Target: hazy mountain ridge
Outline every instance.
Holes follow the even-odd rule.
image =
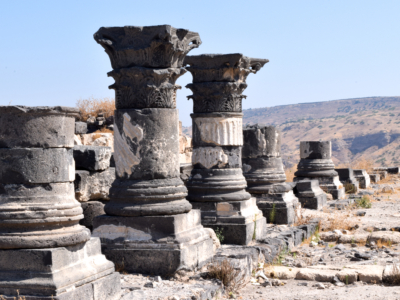
[[[297,104],[244,110],[243,124],[255,124],[274,125],[282,130],[282,155],[285,165],[289,167],[299,162],[299,142],[307,140],[331,140],[332,144],[334,163],[346,163],[363,158],[374,161],[378,165],[400,165],[400,96],[394,97],[370,97]],[[191,135],[191,127],[186,127],[182,130],[186,135]]]

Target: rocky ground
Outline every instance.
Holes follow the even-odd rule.
[[[371,209],[354,205],[343,210],[332,208],[326,208],[322,211],[301,210],[298,226],[318,217],[321,231],[290,250],[283,249],[272,263],[266,263],[252,270],[251,276],[238,283],[237,287],[225,289],[220,280],[206,278],[207,268],[193,272],[179,272],[170,278],[148,277],[139,274],[120,274],[123,291],[122,300],[139,299],[226,299],[230,298],[243,299],[370,299],[400,299],[400,211],[400,175],[393,175],[365,190],[360,190],[360,194],[368,195],[371,202]]]

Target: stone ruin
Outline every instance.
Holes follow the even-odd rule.
[[[359,182],[359,187],[363,189],[365,189],[369,187],[370,185],[370,175],[368,175],[367,171],[362,169],[354,169],[353,171],[355,179]]]
[[[247,190],[251,195],[257,199],[257,205],[269,222],[277,224],[291,224],[295,223],[296,215],[296,210],[299,205],[299,200],[293,195],[293,187],[287,183],[281,156],[281,131],[272,126],[247,125],[243,130],[243,140],[244,144],[242,150],[243,171],[247,182]]]
[[[345,195],[345,189],[339,179],[338,173],[334,170],[335,166],[331,158],[331,141],[302,141],[300,144],[300,161],[297,167],[298,171],[295,174],[294,182],[305,180],[318,180],[320,186],[324,192],[331,194],[334,200],[344,199]]]
[[[110,190],[110,200],[105,206],[106,215],[93,219],[93,235],[101,238],[103,254],[116,263],[123,264],[126,271],[157,274],[171,274],[181,268],[193,268],[200,267],[209,261],[213,254],[213,242],[208,231],[201,226],[201,216],[199,210],[192,210],[192,205],[186,200],[187,190],[179,176],[179,142],[178,113],[176,109],[176,92],[180,87],[175,84],[176,79],[186,72],[182,67],[184,58],[190,50],[199,46],[202,41],[197,33],[182,29],[176,29],[168,25],[140,27],[133,26],[101,28],[94,35],[95,40],[104,48],[110,59],[113,70],[107,74],[115,79],[115,83],[109,87],[115,90],[116,108],[114,119],[116,179]]]
[[[247,86],[246,81],[247,76],[260,70],[269,61],[265,59],[253,59],[238,53],[234,54],[206,54],[195,56],[187,56],[185,62],[187,69],[193,76],[193,83],[186,85],[194,94],[187,97],[193,100],[192,126],[193,130],[193,153],[192,160],[193,168],[191,175],[186,184],[188,188],[188,199],[195,209],[200,209],[202,224],[215,230],[222,231],[226,243],[246,245],[253,240],[263,237],[266,221],[256,204],[256,199],[246,192],[246,181],[243,175],[242,167],[241,150],[243,144],[242,125],[242,100],[246,97],[242,94]]]
[[[83,226],[79,225],[79,221],[83,218],[81,205],[74,197],[74,181],[75,166],[73,156],[75,116],[79,113],[77,109],[62,107],[43,107],[1,106],[0,111],[0,249],[0,295],[8,295],[7,300],[17,295],[33,299],[67,299],[120,299],[120,281],[119,274],[114,272],[114,265],[102,255],[99,240],[90,236],[90,231]]]
[[[354,194],[359,192],[359,184],[358,180],[354,177],[354,174],[353,169],[349,168],[337,168],[334,170],[338,173],[340,182],[348,188],[350,192]]]

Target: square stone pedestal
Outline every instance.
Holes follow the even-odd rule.
[[[223,243],[225,244],[248,245],[252,240],[260,240],[265,238],[266,223],[266,219],[263,215],[262,211],[256,206],[256,198],[252,197],[251,199],[242,201],[220,202],[191,202],[193,208],[201,210],[201,221],[204,226],[210,228],[219,233],[223,236]]]
[[[327,205],[327,196],[323,190],[321,189],[319,184],[317,180],[303,180],[305,181],[300,181],[296,183],[295,192],[297,197],[300,203],[302,208],[312,209],[319,210],[323,208],[323,207]]]
[[[0,250],[0,295],[5,299],[17,299],[32,300],[79,300],[115,300],[120,299],[120,275],[114,271],[114,264],[106,259],[101,253],[100,242],[99,238],[91,238],[88,242],[69,247],[34,249]]]
[[[263,213],[269,223],[278,224],[286,224],[291,225],[296,222],[296,210],[300,203],[293,193],[293,191],[283,193],[265,194],[252,194],[252,196],[256,197],[258,207]]]
[[[93,235],[101,238],[103,254],[122,269],[128,272],[143,273],[153,275],[171,275],[179,269],[190,269],[199,268],[210,261],[213,255],[213,242],[209,234],[200,223],[200,211],[192,210],[186,214],[155,216],[135,217],[124,217],[103,215],[93,219]]]
[[[319,185],[323,191],[332,195],[334,201],[335,200],[340,200],[345,198],[345,189],[343,185],[340,181],[339,176],[335,176],[333,177],[296,177],[295,176],[294,181],[299,182],[297,181],[312,180],[318,180],[319,184]]]

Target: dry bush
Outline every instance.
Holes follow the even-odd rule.
[[[357,160],[354,162],[352,162],[352,169],[361,169],[366,170],[368,174],[372,173],[373,169],[374,165],[375,166],[373,161],[369,159],[369,160],[363,158],[358,160]]]
[[[110,133],[114,134],[114,131],[109,129],[105,127],[102,128],[94,132],[95,133]]]
[[[352,219],[353,215],[353,213],[349,211],[345,211],[333,210],[330,214],[327,208],[324,208],[324,212],[328,213],[327,218],[322,218],[321,223],[321,227],[319,228],[323,231],[331,231],[337,229],[351,230],[355,226],[356,222],[356,220]]]
[[[355,194],[357,190],[355,185],[351,183],[345,183],[344,185],[345,189],[345,193],[348,194]]]
[[[295,212],[296,214],[296,221],[293,226],[297,226],[309,224],[311,220],[314,217],[310,216],[305,216],[306,209],[301,208],[297,208]]]
[[[288,169],[285,169],[286,181],[287,182],[293,182],[293,180],[295,176],[294,174],[297,170],[297,166],[295,165]]]
[[[115,99],[106,97],[104,98],[98,99],[91,97],[87,99],[81,99],[77,100],[76,105],[80,112],[81,117],[81,121],[86,121],[89,116],[96,116],[100,113],[104,113],[104,117],[106,118],[110,116],[114,115],[115,105]]]
[[[239,269],[235,269],[229,261],[226,259],[221,262],[216,262],[209,265],[208,270],[208,275],[209,277],[218,279],[222,282],[226,289],[228,293],[232,292],[236,292],[243,287],[246,283],[245,273]]]

